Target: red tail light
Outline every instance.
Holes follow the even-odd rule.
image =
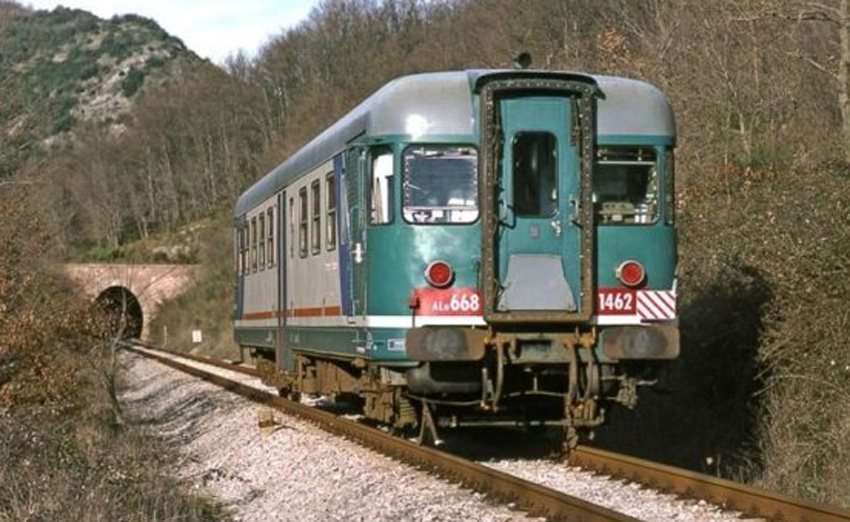
[[[425,271],[425,277],[427,282],[431,285],[437,288],[444,288],[450,285],[452,282],[454,275],[452,267],[446,261],[438,260],[429,264]]]
[[[639,285],[644,282],[646,274],[643,266],[639,262],[632,260],[623,262],[617,269],[616,272],[617,276],[624,285],[630,287],[634,287]]]

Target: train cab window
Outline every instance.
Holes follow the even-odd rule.
[[[311,184],[311,199],[312,197],[311,219],[312,223],[311,228],[311,249],[313,255],[318,254],[321,250],[321,185],[318,179]]]
[[[558,207],[557,172],[557,139],[553,134],[546,132],[523,132],[515,134],[512,145],[513,163],[512,181],[513,185],[513,203],[515,215],[526,217],[546,217],[555,215]]]
[[[659,186],[655,151],[650,148],[601,147],[597,151],[593,185],[593,204],[597,222],[604,225],[637,224],[650,224],[657,220],[659,208]]]
[[[266,268],[265,255],[266,232],[265,225],[265,215],[262,211],[259,215],[258,226],[259,237],[258,240],[259,270],[263,270]]]
[[[392,222],[394,210],[393,206],[394,176],[393,153],[389,148],[380,148],[372,151],[371,172],[370,217],[370,224],[387,224]]]
[[[335,180],[333,172],[329,172],[326,176],[325,180],[326,186],[326,198],[327,204],[326,209],[327,213],[326,218],[326,247],[328,251],[334,250],[336,246],[336,230],[337,226],[336,217],[336,201]]]
[[[251,228],[250,232],[251,238],[251,268],[252,272],[256,272],[257,268],[257,221],[256,216],[251,219]]]
[[[267,256],[268,267],[273,267],[275,258],[274,249],[274,231],[275,227],[274,222],[274,207],[267,209],[267,241],[266,245],[267,251]]]
[[[451,223],[460,224],[473,222],[478,218],[477,195],[477,151],[471,147],[445,146],[418,146],[406,148],[404,155],[404,201],[403,216],[406,221],[412,223]]]
[[[299,207],[300,212],[299,219],[299,254],[301,258],[306,257],[308,252],[308,210],[307,189],[303,187],[299,192]]]
[[[671,148],[666,151],[666,171],[664,174],[666,182],[666,191],[665,208],[666,224],[673,225],[675,221],[676,202],[675,195],[675,157],[674,152]]]

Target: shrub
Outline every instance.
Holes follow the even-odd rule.
[[[132,67],[122,81],[121,86],[122,92],[126,98],[132,97],[143,85],[145,78],[145,73],[138,69]]]
[[[110,245],[99,245],[92,247],[85,253],[83,257],[85,261],[96,262],[107,262],[116,260],[123,257],[123,251],[121,247]]]

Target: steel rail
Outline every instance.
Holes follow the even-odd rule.
[[[569,460],[570,464],[616,477],[630,480],[690,498],[700,499],[754,516],[785,522],[850,522],[850,511],[835,507],[821,505],[789,496],[715,477],[585,446],[579,446],[570,453]]]
[[[535,516],[544,516],[551,520],[560,520],[580,522],[638,522],[638,519],[563,493],[429,447],[419,445],[363,424],[338,417],[328,412],[285,399],[180,362],[170,357],[184,357],[168,351],[168,356],[151,353],[160,350],[146,347],[144,351],[125,345],[128,350],[204,380],[256,402],[315,423],[323,429],[332,433],[350,438],[378,452],[432,472],[442,477],[459,482],[472,489],[511,503]],[[231,369],[225,362],[215,366]]]
[[[190,354],[156,347],[136,341],[131,342],[125,342],[120,343],[126,348],[132,350],[136,347],[141,347],[145,349],[167,354],[172,356],[179,357],[210,365],[251,376],[260,377],[260,373],[256,368],[218,359]]]

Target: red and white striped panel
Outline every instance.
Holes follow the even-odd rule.
[[[643,290],[637,292],[637,312],[641,319],[649,321],[658,320],[671,320],[676,318],[676,295],[674,291],[665,291]]]

